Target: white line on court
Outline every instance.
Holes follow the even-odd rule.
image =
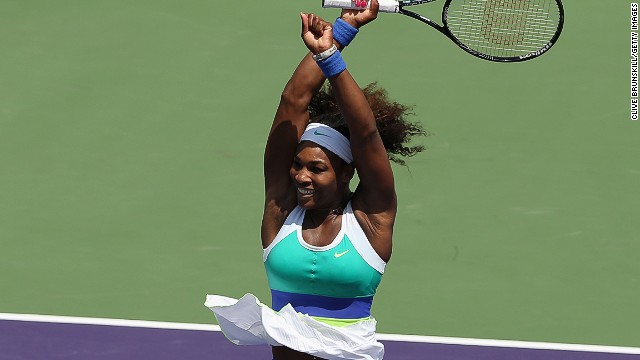
[[[132,320],[101,318],[63,316],[47,315],[23,314],[0,313],[0,320],[7,320],[33,322],[75,324],[114,326],[161,329],[182,330],[211,331],[220,331],[220,327],[216,325],[183,323],[167,322],[139,320]]]
[[[605,353],[628,354],[640,354],[640,348],[630,347],[572,344],[502,340],[444,337],[413,335],[389,334],[376,334],[379,340],[406,342],[442,344],[473,346],[497,347],[531,349],[573,351]],[[216,325],[138,320],[81,317],[6,313],[0,313],[0,320],[52,323],[76,324],[114,326],[161,329],[205,331],[220,331],[220,327]]]

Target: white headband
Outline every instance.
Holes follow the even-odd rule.
[[[326,125],[318,123],[310,123],[306,128],[299,142],[306,141],[310,141],[322,146],[336,155],[349,164],[353,162],[353,158],[350,145],[350,142],[346,137],[336,130]]]

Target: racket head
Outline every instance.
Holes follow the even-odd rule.
[[[442,21],[449,37],[464,50],[477,57],[496,62],[518,62],[533,59],[547,52],[556,42],[561,34],[564,22],[564,9],[560,0],[447,0],[443,8]]]

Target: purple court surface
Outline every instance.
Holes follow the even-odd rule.
[[[0,320],[0,360],[54,360],[58,359],[127,360],[183,360],[230,359],[271,360],[270,349],[265,346],[236,346],[227,341],[220,331],[184,330],[121,326],[6,320]],[[446,360],[640,360],[640,353],[634,354],[504,347],[443,344],[419,342],[383,341],[386,348],[385,360],[412,360],[423,359]]]

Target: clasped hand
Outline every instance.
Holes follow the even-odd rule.
[[[314,54],[318,54],[329,49],[333,46],[333,39],[332,24],[325,21],[317,15],[310,13],[301,13],[302,27],[301,37],[309,50]],[[348,23],[356,28],[362,27],[377,18],[379,6],[378,0],[371,0],[370,8],[364,10],[342,9],[341,18]]]

